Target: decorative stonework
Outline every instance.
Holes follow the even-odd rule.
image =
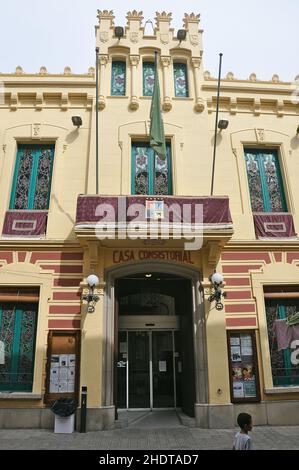
[[[202,58],[200,57],[192,57],[191,60],[191,62],[194,68],[199,68],[201,64]]]
[[[41,93],[37,93],[36,96],[35,105],[35,109],[38,111],[42,110],[43,104],[43,94]]]
[[[99,64],[102,66],[106,66],[108,62],[109,58],[110,57],[106,54],[100,54],[99,57]]]
[[[165,45],[169,43],[169,33],[161,33],[160,35],[160,39],[162,43],[163,44]]]
[[[130,110],[135,111],[139,109],[139,103],[137,98],[135,97],[133,97],[130,102],[129,105],[129,109],[132,109]]]
[[[255,115],[258,116],[261,114],[261,100],[259,98],[255,98],[254,100],[254,104],[253,109]]]
[[[235,97],[230,99],[230,114],[235,115],[237,112],[237,99]]]
[[[233,72],[228,72],[226,76],[226,79],[230,80],[234,80],[234,76]]]
[[[68,95],[68,93],[62,93],[61,100],[61,109],[64,111],[68,110],[69,106]]]
[[[205,71],[204,74],[204,79],[206,80],[210,80],[211,79],[211,75],[210,71]]]
[[[109,38],[108,31],[103,31],[99,33],[99,36],[100,42],[104,43],[108,42]]]
[[[257,77],[255,73],[253,73],[249,76],[249,80],[252,81],[257,81]]]
[[[168,97],[164,99],[162,106],[163,111],[168,112],[172,109],[172,105],[171,101],[169,97]]]
[[[126,15],[127,23],[128,28],[130,25],[130,21],[138,21],[141,23],[144,18],[143,16],[143,12],[141,11],[137,12],[137,10],[135,10],[127,12],[127,17]]]
[[[41,66],[40,69],[39,74],[42,75],[46,75],[47,73],[47,68],[45,66]]]
[[[31,129],[32,139],[40,139],[41,137],[41,132],[42,128],[41,123],[34,123],[36,124],[32,124]]]
[[[130,65],[133,66],[137,66],[140,60],[140,56],[138,55],[130,55],[129,60],[130,58]]]
[[[18,97],[17,93],[13,93],[11,94],[10,103],[10,109],[14,111],[17,110],[18,106]]]
[[[115,17],[113,13],[113,10],[98,10],[98,14],[97,17],[99,20],[99,24],[101,21],[102,20],[110,20],[112,27],[114,24],[114,19]]]
[[[169,56],[161,56],[161,63],[163,67],[169,67],[171,63],[171,57]]]
[[[264,142],[265,140],[265,130],[261,128],[257,129],[257,128],[255,129],[257,142]]]
[[[155,20],[158,21],[166,21],[168,22],[172,20],[172,13],[167,13],[164,11],[162,12],[156,12],[156,15]]]
[[[71,75],[72,71],[70,67],[68,66],[67,65],[64,69],[64,75]]]
[[[279,76],[280,75],[274,74],[272,77],[272,82],[276,83],[280,81]]]
[[[20,75],[22,75],[24,73],[22,68],[21,66],[17,66],[15,70],[15,74]]]
[[[105,97],[101,95],[99,98],[98,103],[98,109],[102,111],[104,108],[105,110],[106,104]]]
[[[190,34],[189,36],[191,44],[194,46],[198,46],[199,44],[199,36],[196,34]]]
[[[205,101],[201,98],[197,98],[196,101],[194,108],[196,112],[200,113],[204,111],[205,107]]]
[[[130,41],[135,44],[138,43],[139,39],[139,33],[137,32],[130,32]]]
[[[200,20],[200,14],[195,15],[193,12],[190,14],[185,13],[184,15],[183,24],[186,29],[188,29],[188,24],[190,23],[194,23],[198,24]]]
[[[95,75],[95,67],[89,67],[88,71],[88,75],[93,76]]]

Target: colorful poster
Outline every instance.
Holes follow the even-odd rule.
[[[232,374],[233,380],[238,381],[243,380],[242,370],[241,366],[233,366],[232,369]]]
[[[235,398],[243,398],[244,396],[244,391],[243,382],[237,381],[233,383],[233,394]]]
[[[254,378],[253,380],[244,382],[244,393],[245,397],[256,397],[256,384]]]
[[[253,370],[253,366],[251,365],[243,365],[242,369],[242,373],[244,381],[252,380],[254,377]]]

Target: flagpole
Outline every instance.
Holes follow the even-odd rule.
[[[214,184],[215,163],[216,159],[216,151],[217,131],[218,122],[219,108],[220,88],[221,76],[222,58],[223,54],[221,53],[218,55],[220,56],[219,63],[218,85],[217,94],[216,115],[215,122],[214,143],[213,160],[212,174],[211,191],[211,196],[213,196]]]
[[[96,194],[100,193],[99,192],[99,176],[98,172],[99,168],[99,131],[98,127],[99,123],[99,111],[98,107],[99,95],[99,49],[100,48],[96,47]]]

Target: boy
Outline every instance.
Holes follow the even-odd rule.
[[[237,422],[240,427],[240,432],[237,433],[235,437],[234,443],[233,450],[252,450],[252,444],[250,436],[248,435],[248,431],[252,430],[252,416],[246,413],[240,413],[237,418]]]

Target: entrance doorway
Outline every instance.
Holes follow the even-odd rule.
[[[158,409],[181,408],[187,415],[194,416],[195,390],[192,301],[191,281],[181,277],[163,273],[152,273],[148,272],[117,279],[115,287],[115,340],[115,349],[114,398],[117,408],[130,409]]]
[[[151,409],[162,408],[176,408],[181,406],[181,386],[182,364],[180,349],[180,344],[179,331],[170,330],[160,331],[145,330],[131,331],[119,331],[118,364],[118,404],[119,408],[125,408],[142,409],[147,408]]]

